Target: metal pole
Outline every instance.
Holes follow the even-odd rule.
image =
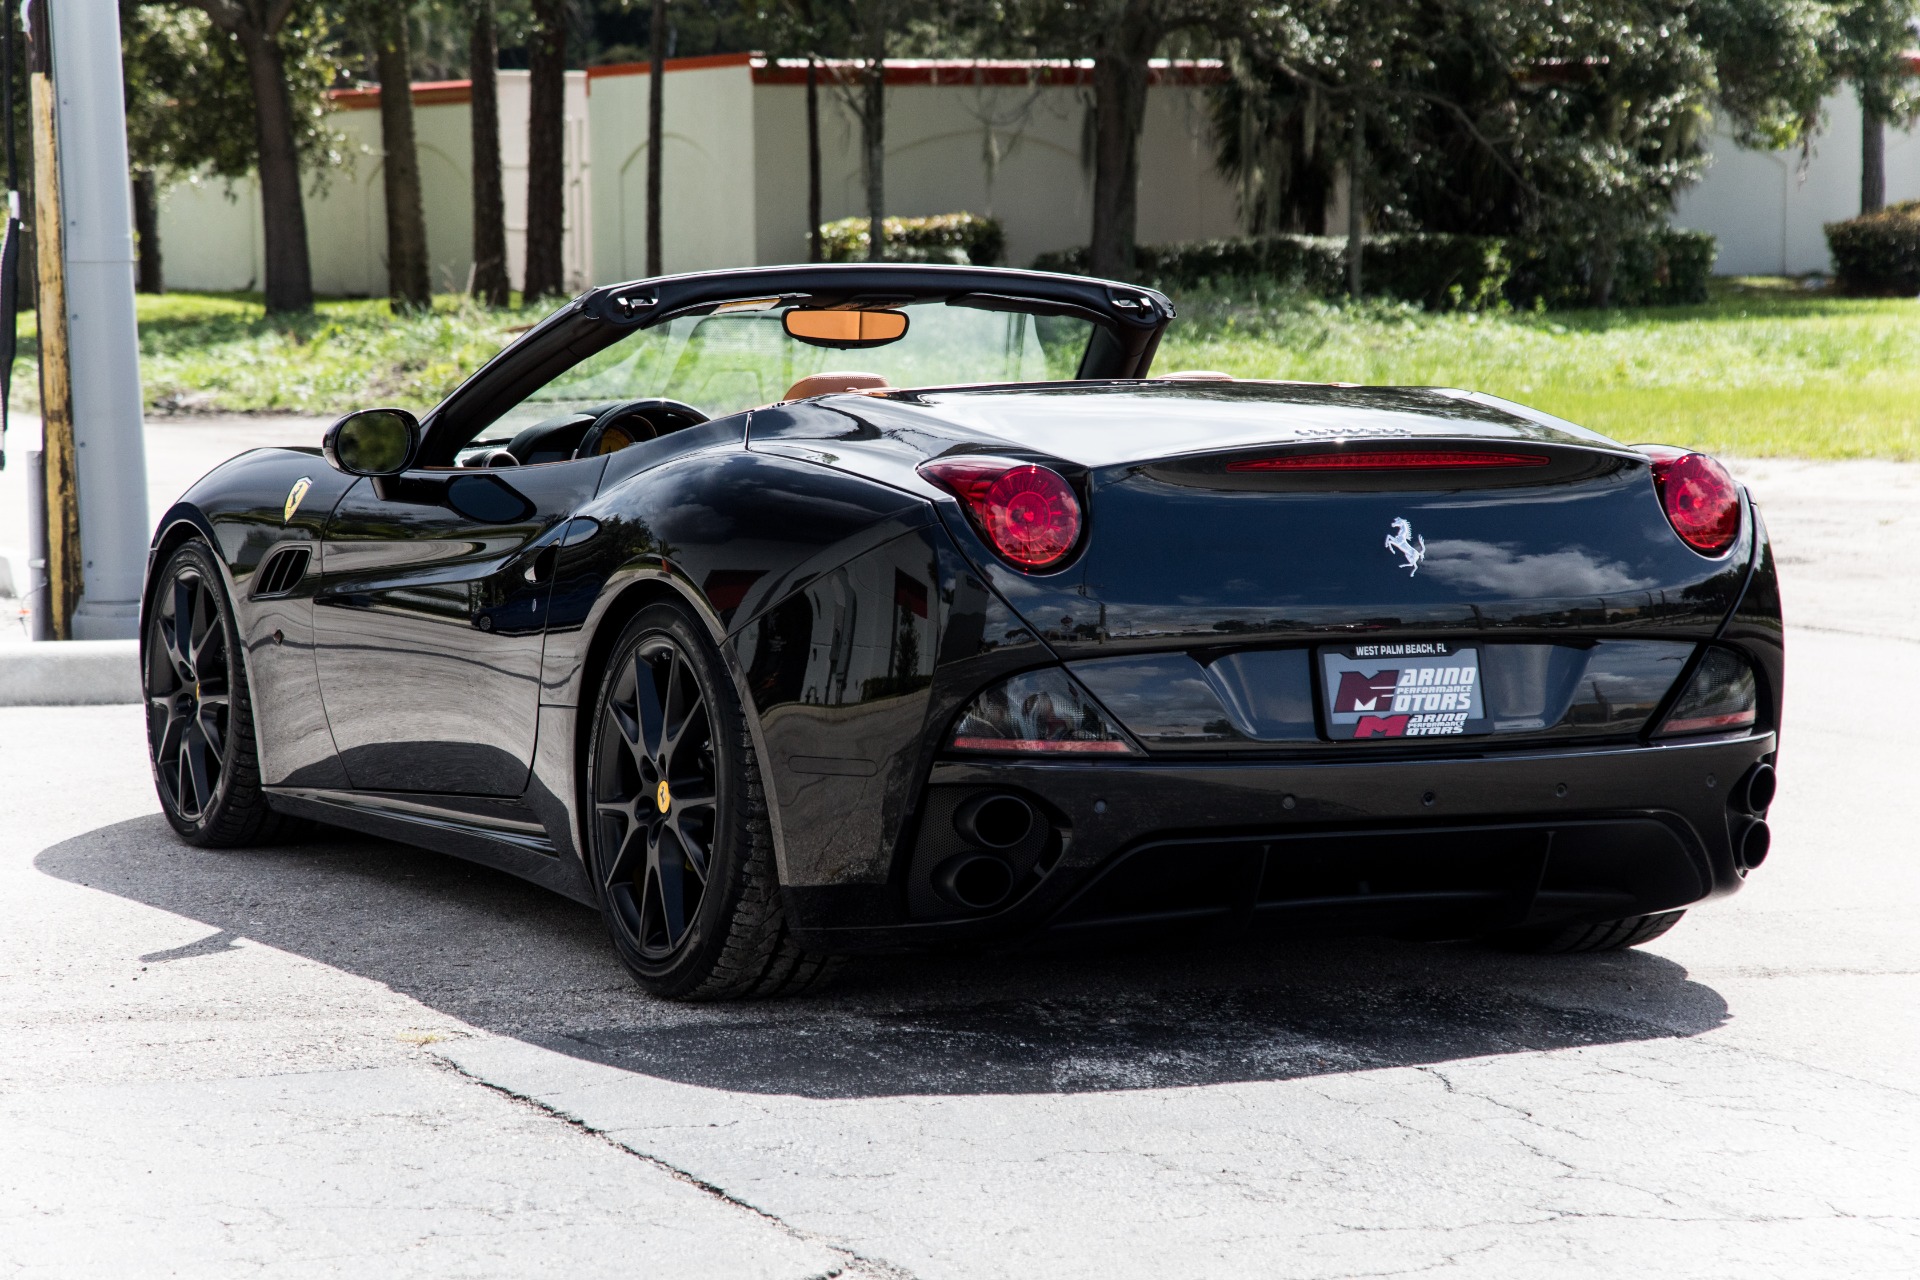
[[[79,491],[83,592],[73,615],[72,636],[79,639],[133,638],[137,635],[140,594],[150,533],[137,330],[134,303],[135,261],[117,0],[62,0],[54,50],[68,314],[68,338]]]
[[[44,454],[39,449],[26,452],[29,538],[27,580],[20,597],[29,610],[28,629],[29,638],[36,641],[52,640],[48,575],[47,527],[45,517],[46,500]]]

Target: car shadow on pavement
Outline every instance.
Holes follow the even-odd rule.
[[[1562,957],[1517,957],[1474,946],[1371,939],[1256,938],[1210,947],[1164,945],[1130,950],[856,958],[827,991],[787,1001],[690,1007],[651,999],[635,987],[614,958],[596,913],[505,874],[414,848],[330,830],[301,844],[221,852],[184,846],[156,814],[100,828],[43,850],[34,863],[41,872],[205,923],[206,938],[133,958],[147,964],[191,964],[250,940],[376,981],[477,1028],[648,1076],[734,1091],[828,1098],[1100,1091],[1270,1080],[1701,1034],[1727,1019],[1725,1000],[1672,961],[1641,951]]]

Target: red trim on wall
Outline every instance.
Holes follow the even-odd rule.
[[[886,83],[891,86],[1084,86],[1092,84],[1093,60],[897,59],[886,63]],[[1230,75],[1222,62],[1215,60],[1182,60],[1152,59],[1149,65],[1150,85],[1202,86],[1226,83]],[[806,60],[755,58],[752,75],[756,84],[798,85],[805,83]],[[855,73],[863,64],[856,60],[823,60],[819,65],[830,73]]]
[[[749,53],[729,53],[722,54],[666,59],[663,69],[668,72],[699,70],[752,65],[757,55]],[[646,62],[629,62],[588,67],[586,71],[589,82],[600,77],[642,75],[650,74],[650,64]]]
[[[471,83],[468,79],[437,82],[416,82],[411,86],[413,103],[416,107],[468,103],[471,99]],[[328,90],[328,96],[334,107],[341,110],[359,110],[378,109],[381,99],[381,88],[375,86],[366,88]]]

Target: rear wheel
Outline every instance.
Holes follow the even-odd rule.
[[[762,783],[742,709],[715,648],[696,620],[678,606],[661,604],[644,609],[624,629],[602,678],[588,755],[590,865],[616,951],[640,984],[659,997],[693,1000],[769,996],[800,991],[828,975],[830,960],[801,951],[783,920]]]
[[[1513,930],[1496,935],[1490,940],[1507,950],[1546,954],[1568,954],[1626,949],[1654,940],[1669,931],[1685,914],[1684,909],[1667,912],[1629,917],[1592,924]]]
[[[211,847],[233,847],[272,841],[282,835],[289,822],[269,809],[261,785],[249,689],[232,612],[219,567],[205,544],[192,540],[177,549],[164,566],[149,609],[143,671],[151,765],[164,813],[178,834],[191,843]]]

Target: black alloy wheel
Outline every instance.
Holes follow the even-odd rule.
[[[707,889],[720,793],[708,699],[684,649],[669,633],[655,632],[632,648],[616,672],[604,713],[603,746],[596,763],[595,811],[601,834],[603,884],[608,907],[629,944],[649,962],[666,961],[685,944]]]
[[[278,834],[283,821],[269,810],[261,790],[248,687],[224,582],[209,550],[200,542],[188,542],[176,550],[165,566],[149,603],[142,672],[151,762],[158,794],[167,818],[179,834],[198,845],[227,846],[258,842]]]
[[[714,644],[693,614],[676,604],[643,608],[626,626],[601,677],[583,783],[588,803],[589,864],[617,953],[640,984],[656,995],[681,999],[710,999],[779,994],[799,990],[828,973],[828,960],[802,952],[784,923],[759,772],[743,711]]]

